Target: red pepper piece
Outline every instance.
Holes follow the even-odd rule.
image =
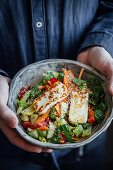
[[[31,124],[29,121],[26,121],[22,123],[22,127],[25,129],[29,128]]]
[[[40,122],[39,122],[34,125],[39,128],[43,126],[44,126],[48,127],[48,123],[46,121]]]
[[[51,80],[50,80],[52,84],[58,81],[56,78],[51,78]]]

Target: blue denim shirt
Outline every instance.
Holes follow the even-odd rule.
[[[33,62],[45,59],[52,58],[65,58],[77,60],[76,59],[78,52],[86,47],[96,45],[103,46],[113,57],[113,1],[107,0],[84,0],[53,0],[0,0],[0,69],[1,69],[8,73],[11,79],[19,69]]]
[[[85,48],[91,46],[96,46],[94,45],[103,46],[113,57],[113,1],[107,0],[70,0],[5,0],[0,0],[0,71],[8,74],[11,78],[23,67],[31,63],[45,59],[52,58],[60,58],[71,59],[76,60],[78,53]],[[25,157],[25,152],[18,149],[16,153],[16,147],[12,146],[4,136],[0,132],[1,140],[4,140],[0,145],[2,156],[1,160],[6,158],[9,159],[11,153],[11,157],[13,160],[17,153]],[[67,150],[65,151],[54,151],[52,155],[57,166],[56,157],[63,156],[71,151]],[[90,144],[89,144],[87,148],[91,148],[98,145],[100,140],[100,146],[102,137],[101,135],[99,138]],[[4,154],[4,148],[8,146],[9,151]]]

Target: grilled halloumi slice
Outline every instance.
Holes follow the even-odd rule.
[[[86,92],[80,91],[72,91],[70,102],[69,116],[69,120],[72,124],[79,123],[86,123],[88,118],[88,92],[84,91]]]
[[[60,101],[68,96],[68,91],[66,86],[62,83],[58,81],[56,82],[46,90],[43,94],[38,97],[33,101],[33,105],[38,113],[41,114],[43,114],[47,112],[49,108],[50,109],[53,106],[58,102],[60,102]]]

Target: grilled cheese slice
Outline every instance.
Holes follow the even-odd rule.
[[[60,102],[60,101],[68,96],[68,91],[66,86],[62,83],[58,81],[56,82],[46,90],[43,94],[38,97],[33,101],[33,105],[38,113],[41,114],[43,114],[47,112],[49,108],[50,109],[53,106],[58,102]]]
[[[88,118],[88,93],[86,90],[85,92],[81,91],[72,91],[70,102],[69,116],[69,120],[72,124],[79,123],[86,123]]]

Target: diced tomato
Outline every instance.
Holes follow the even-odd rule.
[[[31,84],[30,84],[26,87],[22,87],[19,94],[19,99],[21,99],[24,95],[26,92],[26,91],[30,90]]]
[[[90,111],[91,107],[91,105],[88,105],[88,111]]]
[[[31,124],[29,121],[26,121],[22,123],[22,127],[25,129],[29,128]]]
[[[58,135],[62,138],[60,140],[61,144],[63,142],[64,144],[67,140],[68,141],[65,135],[61,134]]]
[[[39,122],[34,125],[39,128],[43,126],[44,126],[48,127],[48,123],[46,121],[40,122]]]
[[[41,131],[48,131],[48,127],[44,126],[43,126],[39,128]]]
[[[95,118],[94,117],[90,117],[92,118],[88,119],[88,121],[90,124],[94,122],[95,122]]]
[[[30,83],[27,87],[26,91],[30,90],[31,85]]]
[[[50,80],[52,84],[58,81],[56,78],[51,78],[51,80]]]
[[[88,121],[90,124],[94,122],[95,122],[95,114],[93,110],[89,110],[88,113]]]
[[[49,115],[45,120],[49,125]]]

